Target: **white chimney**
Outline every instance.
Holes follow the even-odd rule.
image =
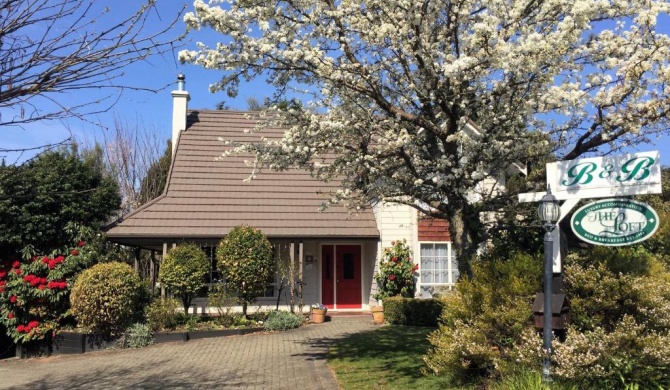
[[[187,108],[190,97],[189,93],[185,89],[185,77],[181,72],[177,78],[178,90],[172,91],[173,103],[172,132],[172,157],[174,157],[180,132],[186,130],[187,116]]]

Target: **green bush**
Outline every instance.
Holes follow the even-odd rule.
[[[384,300],[384,313],[385,321],[391,324],[400,325],[437,327],[444,306],[443,302],[437,299],[420,299],[412,298],[392,297]]]
[[[482,378],[497,377],[515,363],[510,355],[525,329],[532,327],[532,315],[531,306],[535,293],[541,290],[542,260],[522,253],[514,253],[507,259],[481,260],[473,264],[473,279],[460,279],[453,291],[445,294],[442,300],[446,308],[442,314],[439,328],[428,337],[433,347],[424,358],[430,371],[440,375],[449,375],[454,382],[479,382]]]
[[[205,253],[197,244],[189,243],[185,243],[171,249],[162,263],[160,267],[158,279],[165,287],[169,291],[181,299],[185,313],[187,313],[192,300],[200,289],[205,286],[205,278],[210,268],[210,263]]]
[[[140,323],[136,323],[127,329],[127,338],[129,348],[139,348],[147,346],[153,344],[154,340],[152,332],[150,328],[147,324]]]
[[[374,277],[377,283],[377,292],[373,297],[378,300],[384,300],[389,297],[398,296],[409,298],[413,298],[416,290],[416,282],[414,274],[418,268],[412,261],[410,248],[404,239],[401,241],[393,241],[391,248],[384,248],[382,260],[380,262],[379,271],[375,273]]]
[[[142,286],[139,276],[128,264],[113,262],[98,264],[82,272],[75,281],[70,297],[71,309],[80,326],[92,331],[110,335],[122,333],[132,321],[136,313],[141,310],[139,306],[142,295]]]
[[[297,328],[303,324],[304,318],[289,312],[283,311],[275,311],[270,313],[267,319],[264,324],[264,328],[271,331],[282,330],[287,330]]]
[[[647,253],[642,246],[622,248],[597,248],[578,254],[569,255],[565,264],[565,289],[571,300],[572,319],[566,342],[553,344],[556,377],[572,381],[581,388],[606,388],[610,389],[639,388],[670,388],[670,272],[664,262]],[[538,365],[542,357],[541,339],[530,330],[524,336],[517,349],[517,360],[527,366]]]
[[[146,308],[146,315],[147,323],[153,331],[166,330],[172,330],[182,323],[184,314],[177,311],[180,305],[178,301],[174,299],[157,299]]]
[[[231,230],[221,242],[217,250],[217,257],[220,269],[225,279],[227,290],[237,295],[238,301],[242,304],[243,314],[247,316],[247,307],[266,291],[267,286],[273,281],[276,271],[276,263],[273,256],[273,250],[270,243],[260,230],[247,226],[238,226]]]

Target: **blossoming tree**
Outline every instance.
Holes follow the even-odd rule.
[[[236,96],[241,81],[264,76],[276,89],[277,102],[296,91],[311,102],[282,109],[272,121],[288,127],[283,138],[256,144],[235,145],[234,152],[251,152],[256,156],[255,171],[265,168],[281,170],[297,165],[320,179],[344,178],[343,187],[331,198],[355,209],[379,200],[403,203],[450,221],[454,246],[461,255],[471,253],[480,241],[487,238],[479,216],[481,211],[499,210],[515,194],[482,184],[504,176],[511,162],[533,162],[553,152],[560,159],[573,159],[588,153],[604,154],[647,140],[668,129],[670,106],[670,37],[658,31],[659,17],[667,23],[670,4],[665,0],[577,0],[573,1],[493,0],[412,1],[408,0],[280,0],[273,2],[230,0],[208,4],[195,0],[195,12],[185,15],[189,29],[212,28],[222,34],[222,41],[210,46],[200,42],[196,50],[180,51],[180,61],[224,71],[224,77],[210,88]],[[474,138],[462,130],[469,119],[478,125],[480,134]]]

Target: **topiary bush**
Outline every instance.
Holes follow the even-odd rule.
[[[383,256],[380,262],[379,271],[375,273],[374,277],[377,283],[377,292],[373,297],[378,300],[383,300],[388,297],[399,296],[410,298],[414,297],[416,289],[416,281],[414,274],[418,269],[418,265],[414,264],[411,257],[411,251],[405,240],[392,242],[392,247],[383,248]]]
[[[445,304],[440,299],[422,299],[412,298],[392,297],[384,300],[384,316],[387,323],[398,325],[437,327],[439,319],[442,313]]]
[[[75,281],[70,297],[71,310],[79,325],[91,331],[103,333],[109,335],[122,333],[132,322],[135,313],[142,309],[138,307],[142,294],[142,285],[139,277],[129,265],[124,263],[113,262],[98,264],[82,272]]]
[[[198,290],[205,286],[206,281],[205,278],[210,268],[210,263],[205,253],[197,244],[191,243],[185,243],[171,249],[167,254],[164,260],[161,264],[158,278],[161,284],[170,292],[181,299],[185,313],[188,313],[191,302]]]
[[[247,307],[254,302],[256,298],[262,295],[273,280],[276,272],[276,263],[274,259],[272,247],[270,243],[260,230],[249,226],[239,226],[232,229],[220,243],[217,249],[217,257],[220,269],[225,280],[227,290],[237,295],[238,301],[242,304],[243,314],[247,316]]]
[[[264,324],[264,328],[270,331],[283,330],[287,330],[297,328],[301,326],[305,319],[302,317],[286,311],[275,311],[270,313],[267,319]]]

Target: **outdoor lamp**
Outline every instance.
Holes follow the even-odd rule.
[[[560,217],[560,206],[557,198],[553,195],[551,193],[550,187],[548,187],[547,192],[540,201],[540,204],[538,208],[538,215],[540,219],[543,223],[544,228],[548,231],[552,231]]]
[[[541,198],[538,210],[538,215],[542,222],[545,231],[544,242],[544,275],[543,332],[543,348],[546,354],[543,360],[542,375],[543,382],[548,383],[552,383],[551,372],[551,362],[552,320],[553,314],[552,301],[553,293],[552,288],[553,266],[553,240],[552,233],[560,217],[560,206],[556,197],[551,194],[550,186],[548,186],[546,194]]]

